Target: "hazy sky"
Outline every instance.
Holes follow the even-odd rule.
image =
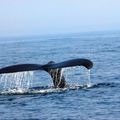
[[[120,29],[120,0],[0,0],[0,36],[17,36],[34,35],[63,33],[78,32],[91,31],[112,30],[116,30]]]

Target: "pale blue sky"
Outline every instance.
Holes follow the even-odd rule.
[[[77,32],[93,31],[116,30],[120,29],[120,0],[0,0],[0,36],[21,36],[49,34],[53,34]]]

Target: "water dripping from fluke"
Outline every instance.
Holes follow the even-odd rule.
[[[87,87],[91,87],[92,85],[91,78],[90,74],[91,76],[90,72],[90,69],[88,70],[87,71],[88,80]]]
[[[63,92],[68,90],[72,90],[85,89],[90,88],[92,86],[90,76],[90,70],[87,70],[85,77],[87,82],[86,82],[83,84],[81,84],[81,79],[83,79],[83,77],[81,78],[82,75],[80,73],[81,68],[77,66],[77,67],[66,68],[62,69],[60,76],[60,80],[64,74],[67,84],[68,85],[64,88],[54,88],[54,87],[50,85],[46,86],[41,86],[33,87],[33,80],[34,72],[32,71],[21,72],[15,73],[1,74],[0,77],[0,83],[2,90],[0,90],[0,94],[3,95],[10,94],[8,95],[29,94],[43,94],[56,93]],[[57,86],[59,86],[59,81]],[[76,84],[75,82],[76,79]]]
[[[0,87],[1,89],[0,88],[1,93],[23,93],[27,91],[31,86],[32,88],[33,75],[33,71],[28,71],[26,72],[11,73],[5,74],[1,74],[0,77]]]
[[[68,81],[68,86],[73,87],[74,89],[74,87],[79,89],[80,88],[88,88],[92,87],[91,76],[90,70],[89,69],[85,69],[84,67],[84,69],[81,67],[77,66],[77,67],[68,68],[64,70],[64,76],[65,76],[67,83]]]

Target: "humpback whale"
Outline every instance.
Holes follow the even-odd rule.
[[[39,70],[43,70],[49,73],[51,77],[53,80],[53,84],[55,88],[63,88],[67,86],[65,79],[65,78],[62,74],[62,68],[77,66],[83,66],[88,69],[91,69],[93,66],[93,62],[91,60],[87,59],[71,59],[73,60],[68,60],[63,62],[57,63],[56,63],[53,61],[51,61],[44,65],[36,64],[21,64],[13,65],[2,68],[0,68],[0,74],[12,73],[19,72],[30,71]]]

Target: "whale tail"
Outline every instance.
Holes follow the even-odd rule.
[[[49,62],[49,63],[44,65],[36,64],[22,64],[14,65],[6,67],[0,69],[0,74],[13,73],[17,72],[30,71],[39,70],[43,70],[49,73],[53,80],[54,87],[64,88],[66,85],[65,77],[61,74],[62,72],[62,68],[77,66],[83,66],[87,68],[87,69],[91,69],[93,66],[93,65],[92,61],[91,61],[87,59],[71,59],[73,60],[68,60],[63,62],[57,63],[56,63],[53,61]]]

